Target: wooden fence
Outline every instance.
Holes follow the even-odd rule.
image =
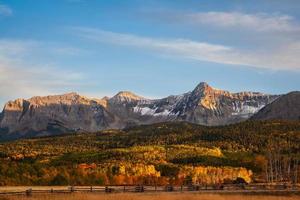
[[[113,193],[128,192],[186,192],[192,192],[215,193],[273,193],[283,193],[283,194],[287,193],[300,194],[300,185],[275,185],[253,184],[246,185],[244,184],[234,184],[230,185],[228,184],[224,185],[216,185],[212,186],[202,185],[190,185],[174,186],[170,185],[162,186],[152,186],[138,185],[130,186],[126,185],[118,186],[72,186],[58,187],[52,186],[42,187],[18,187],[10,187],[9,189],[1,188],[0,186],[0,195],[23,195],[30,196],[34,194],[41,194],[45,193],[49,194],[54,193],[63,193],[86,192]]]

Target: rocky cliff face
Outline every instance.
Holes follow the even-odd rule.
[[[18,99],[7,103],[4,108],[0,125],[1,128],[8,130],[8,133],[14,133],[19,136],[26,135],[36,135],[53,134],[65,132],[82,131],[96,131],[109,126],[109,124],[113,123],[114,118],[111,114],[107,112],[101,101],[93,100],[83,97],[75,93],[68,93],[70,94],[41,97],[34,97],[28,100]]]
[[[42,97],[34,97],[28,100],[20,99],[8,102],[5,106],[0,117],[0,134],[9,137],[17,137],[41,135],[58,134],[67,132],[90,131],[96,131],[109,128],[123,128],[127,126],[167,121],[185,121],[207,125],[220,125],[238,122],[247,119],[266,105],[272,102],[278,96],[251,92],[232,93],[225,91],[212,88],[206,83],[200,83],[193,91],[180,95],[175,95],[160,99],[147,99],[134,94],[130,92],[120,92],[111,98],[95,99],[90,99],[79,95],[75,93]]]

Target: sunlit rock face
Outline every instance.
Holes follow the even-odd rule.
[[[200,124],[209,125],[222,125],[239,122],[247,119],[263,107],[278,97],[275,95],[268,95],[260,93],[253,92],[249,92],[231,93],[227,91],[212,88],[206,83],[200,83],[193,91],[184,95],[184,96],[174,109],[173,112],[177,114],[177,118],[182,120]]]
[[[95,131],[100,130],[112,123],[114,119],[105,109],[101,102],[101,101],[92,100],[74,93],[69,93],[69,94],[41,97],[36,97],[26,100],[20,99],[8,102],[5,106],[2,115],[1,128],[7,128],[11,134],[17,132],[22,135],[29,133],[43,135],[43,134],[67,132],[80,131]]]
[[[100,99],[91,99],[80,95],[76,93],[70,93],[62,95],[57,95],[41,97],[34,97],[26,100],[22,99],[18,99],[14,101],[10,101],[6,104],[0,117],[0,130],[2,135],[17,134],[18,137],[27,136],[59,134],[69,132],[92,132],[110,128],[124,128],[130,126],[141,124],[147,124],[168,121],[186,121],[206,125],[221,125],[238,122],[247,119],[255,113],[278,97],[279,96],[250,92],[232,93],[225,91],[212,88],[207,83],[201,82],[193,91],[180,95],[173,95],[160,99],[148,99],[137,95],[127,91],[120,92],[111,98],[107,97]]]

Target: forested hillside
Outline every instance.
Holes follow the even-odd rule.
[[[300,121],[247,121],[239,124],[215,127],[209,127],[186,123],[162,123],[139,126],[123,130],[110,130],[94,133],[68,134],[69,135],[19,140],[0,144],[0,185],[80,185],[129,184],[155,184],[159,185],[172,184],[217,184],[227,182],[235,182],[241,178],[247,182],[299,182],[300,136]]]

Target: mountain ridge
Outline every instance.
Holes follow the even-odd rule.
[[[213,88],[205,82],[200,82],[193,90],[180,95],[172,95],[159,99],[151,99],[145,98],[128,91],[121,91],[112,97],[108,97],[99,99],[85,97],[73,92],[60,95],[51,95],[42,97],[38,96],[27,99],[17,99],[6,103],[1,114],[0,123],[0,128],[3,136],[19,135],[23,136],[28,134],[37,135],[47,135],[55,133],[76,132],[92,132],[112,128],[120,129],[131,126],[142,124],[148,124],[169,121],[184,121],[209,126],[230,124],[246,120],[263,107],[276,99],[279,95],[272,95],[255,92],[244,92],[232,93],[228,91]]]

